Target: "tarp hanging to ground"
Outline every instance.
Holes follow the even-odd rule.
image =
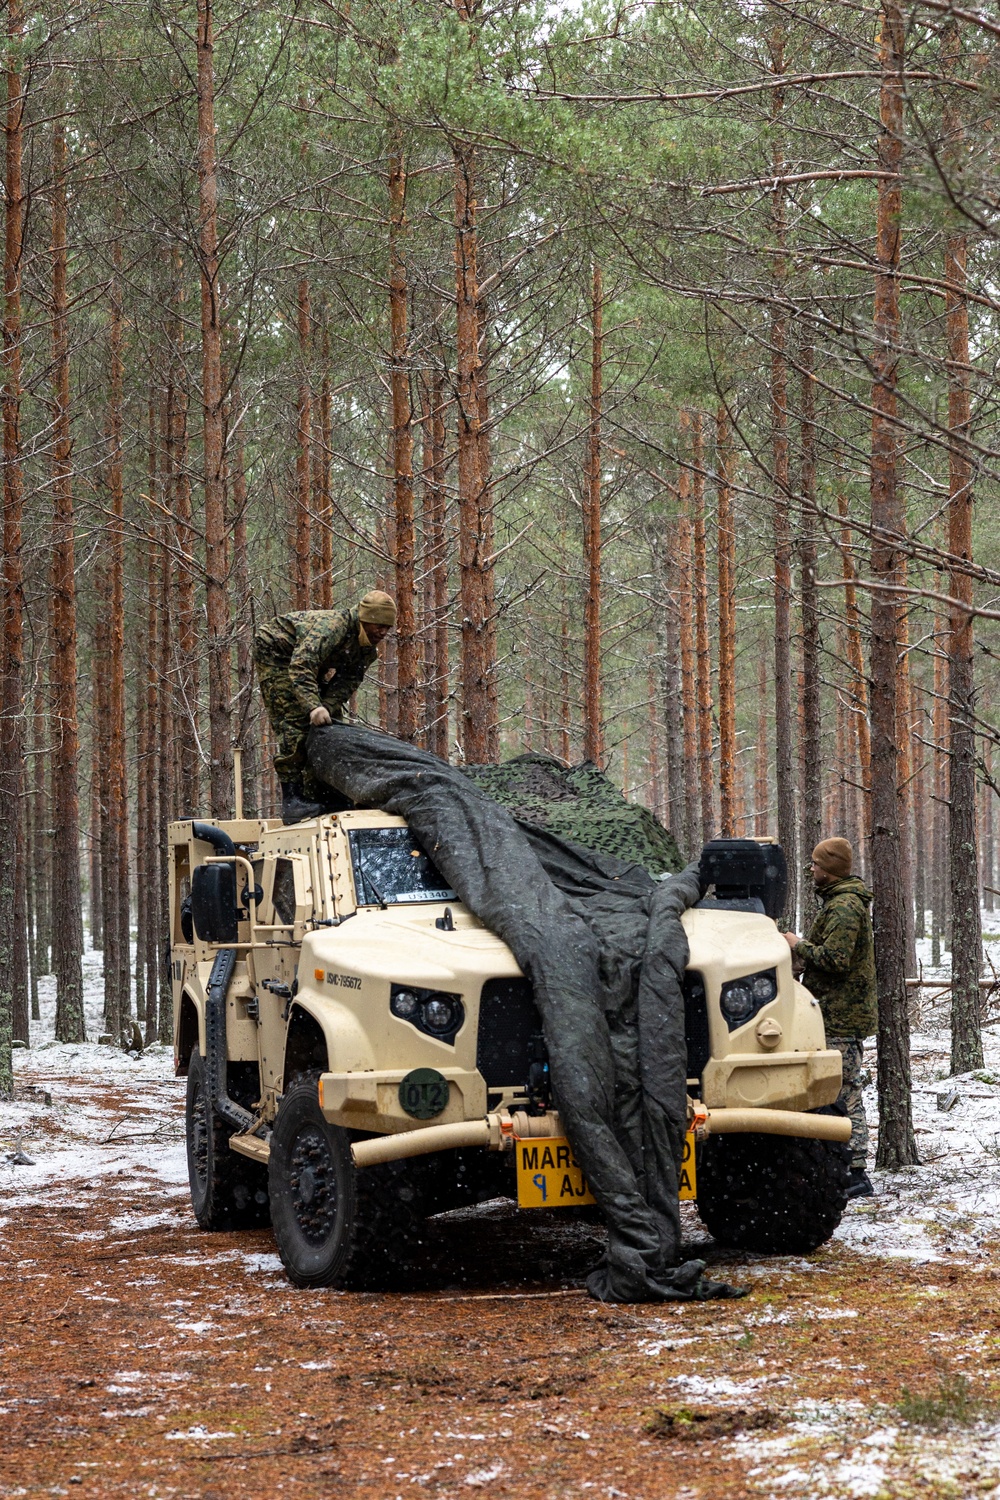
[[[311,730],[307,751],[316,774],[361,806],[379,808],[403,817],[463,902],[510,947],[529,981],[542,1019],[554,1092],[571,1143],[609,1226],[606,1259],[587,1281],[592,1294],[607,1301],[688,1300],[733,1294],[731,1288],[706,1280],[699,1259],[679,1264],[680,1230],[677,1183],[686,1125],[686,1057],[682,980],[689,950],[679,915],[700,896],[696,866],[660,883],[644,869],[569,843],[548,831],[521,825],[458,769],[393,737],[355,726],[338,724]]]

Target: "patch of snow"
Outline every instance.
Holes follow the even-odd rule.
[[[210,1431],[201,1424],[184,1431],[172,1431],[163,1435],[168,1440],[195,1440],[206,1441],[230,1438],[234,1438],[238,1435],[232,1431]]]

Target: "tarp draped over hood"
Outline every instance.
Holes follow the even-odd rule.
[[[315,773],[359,805],[401,815],[465,905],[509,946],[532,985],[548,1049],[554,1094],[570,1141],[609,1226],[606,1259],[587,1281],[593,1295],[608,1301],[686,1300],[731,1294],[731,1289],[703,1278],[701,1260],[678,1264],[680,1237],[677,1181],[686,1125],[686,1057],[682,979],[689,951],[679,915],[700,897],[696,866],[659,883],[640,867],[598,854],[518,822],[454,767],[395,738],[357,726],[337,724],[310,730],[308,754]]]

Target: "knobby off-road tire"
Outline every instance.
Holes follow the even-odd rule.
[[[200,1228],[213,1231],[247,1229],[267,1224],[268,1219],[267,1175],[262,1166],[230,1150],[229,1141],[233,1131],[215,1112],[210,1103],[206,1061],[197,1050],[191,1054],[187,1081],[186,1118],[187,1155],[192,1208]]]
[[[781,1254],[807,1254],[828,1240],[840,1222],[845,1207],[849,1167],[849,1149],[839,1144],[807,1139],[746,1134],[708,1137],[697,1165],[697,1209],[700,1217],[718,1243],[758,1253]]]
[[[350,1132],[325,1121],[318,1102],[318,1072],[297,1076],[281,1102],[270,1141],[269,1180],[272,1226],[279,1254],[290,1280],[299,1287],[335,1286],[359,1289],[394,1285],[405,1276],[426,1239],[422,1195],[402,1162],[357,1170],[352,1161]]]

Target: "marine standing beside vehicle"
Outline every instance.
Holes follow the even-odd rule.
[[[873,932],[870,911],[872,893],[852,871],[853,850],[848,840],[836,837],[821,841],[813,850],[811,870],[821,907],[806,939],[788,931],[784,935],[796,960],[803,965],[802,982],[820,1003],[827,1034],[827,1045],[839,1049],[843,1058],[843,1085],[837,1102],[845,1107],[852,1124],[849,1197],[871,1196],[874,1190],[867,1174],[868,1130],[862,1095],[863,1041],[876,1030],[877,1011]]]
[[[377,648],[396,624],[396,606],[389,594],[374,589],[365,594],[355,609],[296,611],[270,619],[257,628],[254,640],[254,658],[263,701],[279,748],[273,761],[282,793],[282,818],[288,824],[343,806],[332,789],[314,775],[306,755],[306,741],[310,727],[324,726],[343,718],[346,705],[361,684],[369,667],[377,660]]]

